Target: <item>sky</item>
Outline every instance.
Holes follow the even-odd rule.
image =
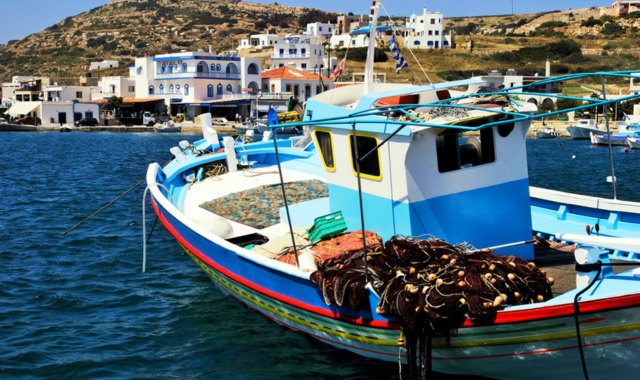
[[[445,17],[510,14],[513,6],[514,13],[534,13],[544,11],[568,9],[610,5],[614,0],[432,0],[393,0],[382,3],[391,16],[409,16],[413,13],[421,13],[422,8],[426,6],[429,11],[438,11],[443,13]],[[33,33],[38,32],[58,22],[67,17],[75,15],[109,2],[109,0],[1,0],[2,18],[0,22],[0,43],[4,44],[13,39],[19,39]],[[356,14],[369,14],[370,0],[251,0],[260,3],[278,3],[284,5],[315,7],[325,10],[345,13],[352,12]]]

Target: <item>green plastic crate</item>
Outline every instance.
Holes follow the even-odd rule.
[[[338,235],[347,230],[347,226],[341,211],[337,211],[314,219],[314,225],[307,230],[310,242],[315,243],[326,238]]]

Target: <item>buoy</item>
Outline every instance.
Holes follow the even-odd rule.
[[[608,183],[617,182],[617,177],[607,176],[606,181]]]
[[[575,160],[576,159],[576,155],[572,155],[572,160]]]

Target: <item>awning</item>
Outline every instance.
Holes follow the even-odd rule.
[[[7,112],[10,116],[14,116],[26,115],[36,109],[40,104],[40,102],[17,102],[11,106],[11,107]]]
[[[246,98],[234,99],[230,99],[220,99],[203,101],[195,102],[172,102],[172,105],[197,106],[213,106],[211,107],[220,106],[232,106],[246,104],[250,104],[252,99]]]

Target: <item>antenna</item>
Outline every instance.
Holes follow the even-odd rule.
[[[514,0],[511,0],[511,14],[514,15]]]

